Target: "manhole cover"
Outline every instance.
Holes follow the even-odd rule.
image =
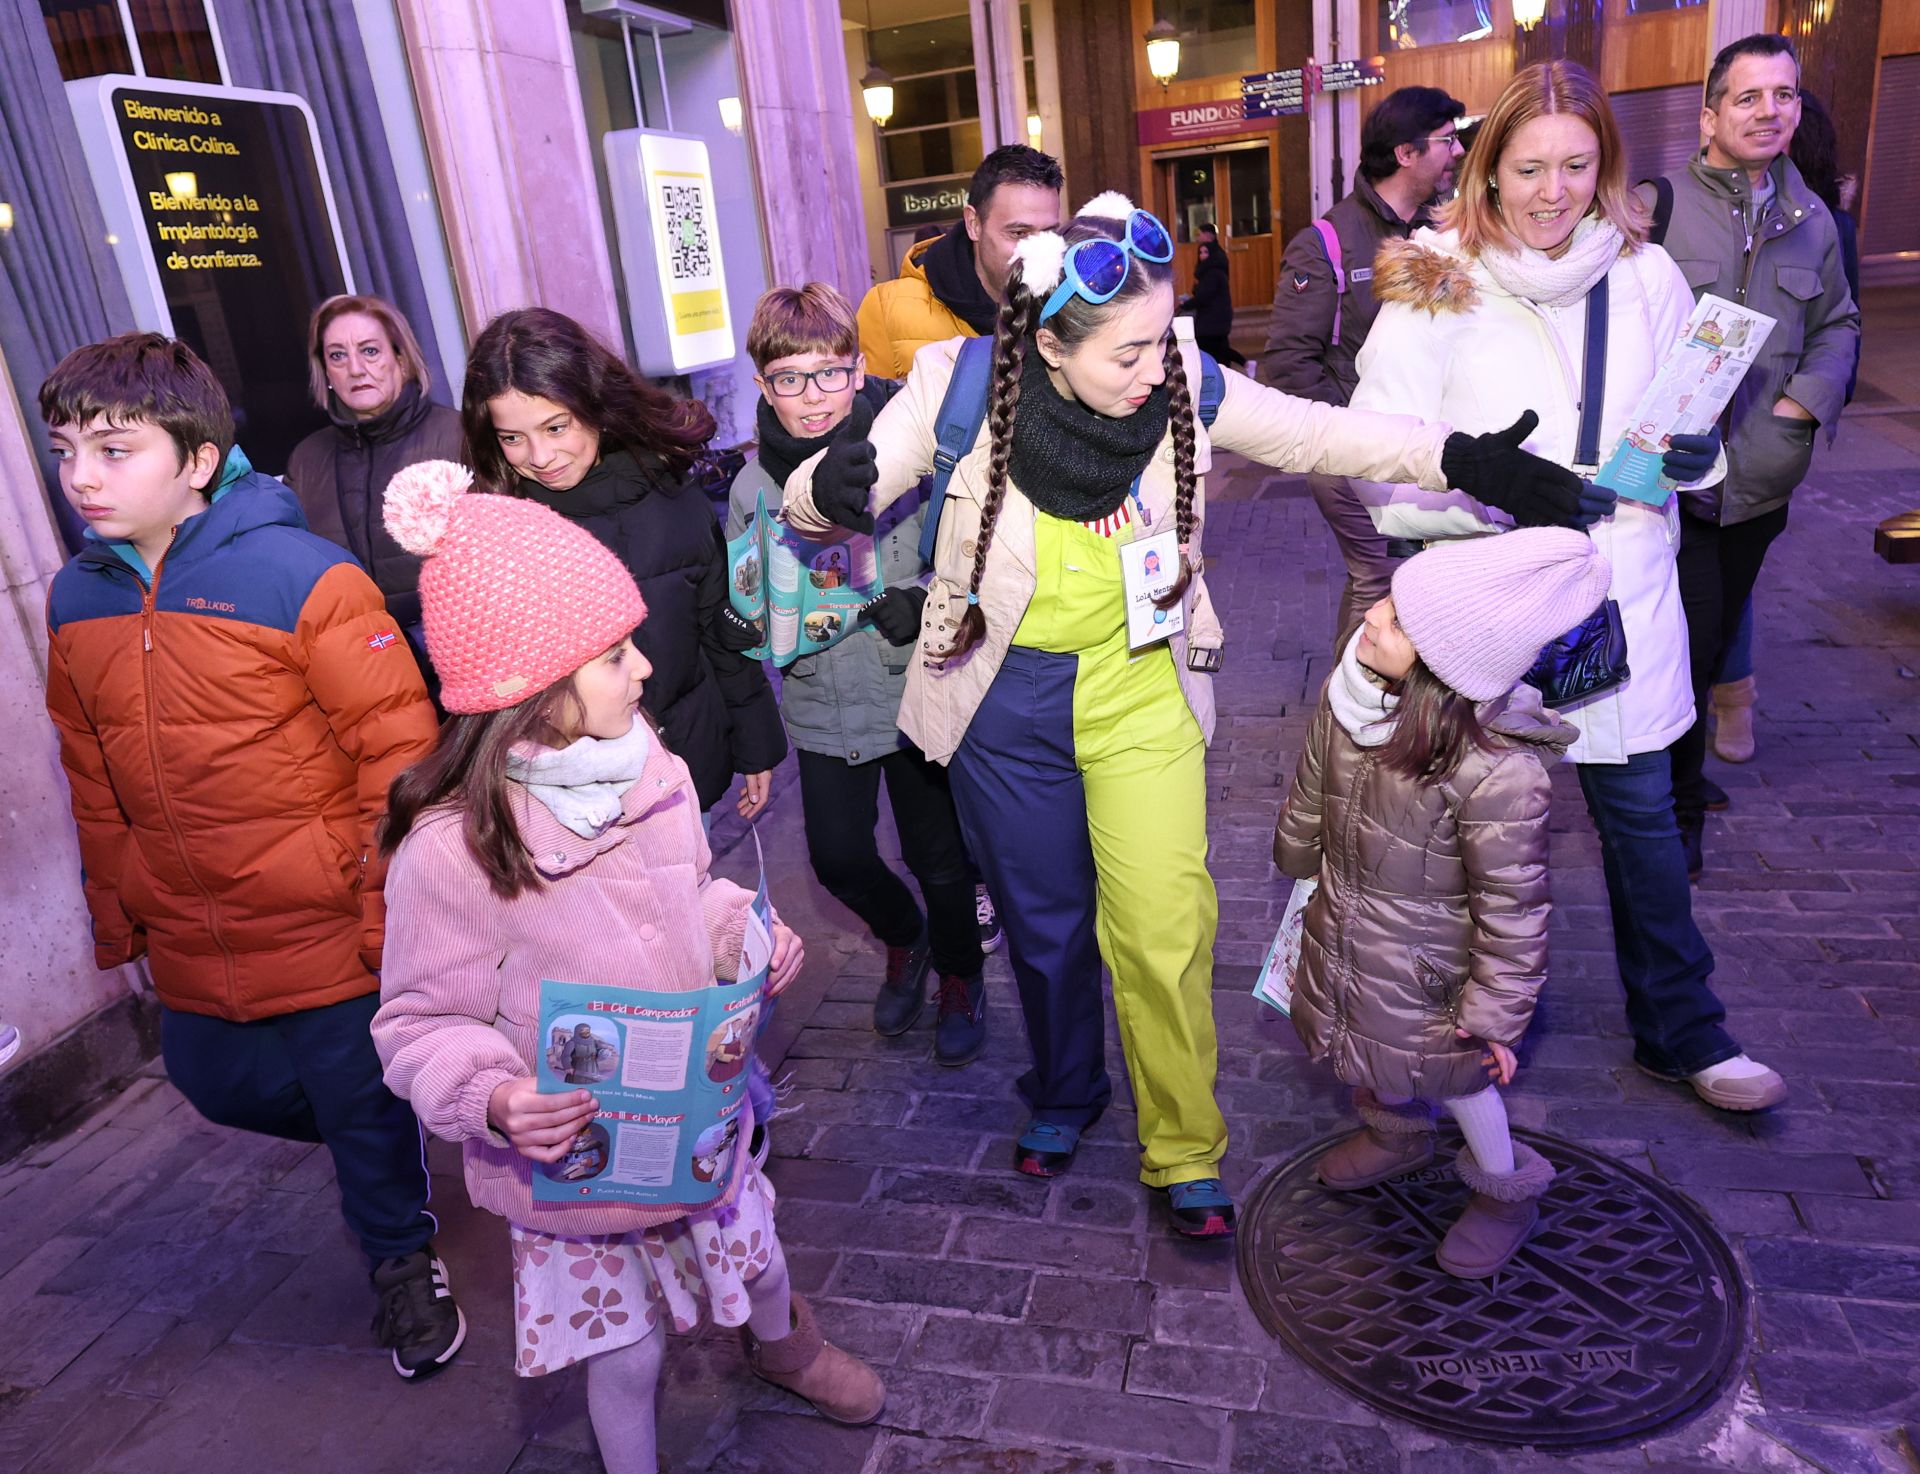
[[[1357,1194],[1332,1193],[1313,1180],[1312,1164],[1337,1137],[1325,1139],[1266,1176],[1251,1192],[1239,1238],[1239,1270],[1248,1298],[1265,1325],[1316,1372],[1386,1413],[1464,1439],[1565,1449],[1638,1441],[1701,1410],[1727,1386],[1745,1347],[1749,1320],[1745,1288],[1727,1246],[1692,1205],[1638,1172],[1558,1137],[1515,1131],[1558,1169],[1533,1238],[1509,1266],[1488,1282],[1455,1280],[1437,1266],[1433,1251],[1468,1195],[1450,1167],[1453,1142],[1446,1141],[1434,1166]]]

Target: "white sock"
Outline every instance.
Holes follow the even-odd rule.
[[[665,1335],[658,1325],[637,1342],[587,1358],[589,1414],[606,1474],[658,1474],[655,1420],[655,1397],[663,1356]]]
[[[764,1342],[778,1341],[787,1337],[793,1330],[791,1311],[791,1287],[784,1255],[776,1238],[772,1246],[772,1256],[766,1269],[748,1285],[749,1307],[748,1325],[755,1337]]]
[[[1497,1087],[1489,1086],[1476,1094],[1443,1100],[1442,1105],[1458,1125],[1477,1164],[1488,1174],[1509,1175],[1516,1169],[1507,1113]]]
[[[1722,1079],[1749,1079],[1772,1073],[1769,1068],[1741,1054],[1695,1073],[1692,1078],[1709,1084]]]

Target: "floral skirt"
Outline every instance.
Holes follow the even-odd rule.
[[[696,1329],[706,1314],[723,1327],[744,1324],[750,1311],[747,1286],[769,1266],[775,1246],[773,1187],[750,1161],[734,1204],[653,1228],[614,1235],[565,1238],[509,1224],[515,1285],[515,1372],[530,1377],[554,1372],[588,1356],[640,1341],[661,1324],[681,1334]]]

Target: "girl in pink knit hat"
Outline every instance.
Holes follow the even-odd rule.
[[[792,1291],[773,1216],[774,1192],[744,1149],[713,1159],[726,1191],[706,1206],[535,1202],[533,1164],[560,1164],[585,1136],[606,1143],[590,1088],[540,1094],[536,1080],[542,979],[688,993],[735,980],[754,894],[711,875],[698,798],[686,764],[667,749],[639,706],[652,668],[631,637],[648,612],[632,576],[590,532],[530,500],[468,493],[470,472],[433,461],[400,472],[386,492],[386,525],[403,547],[420,556],[425,637],[450,715],[434,752],[394,782],[383,846],[391,855],[382,1005],[372,1028],[388,1084],[437,1136],[462,1143],[467,1186],[475,1204],[508,1218],[515,1274],[515,1371],[534,1377],[586,1359],[589,1410],[608,1474],[655,1474],[654,1400],[666,1330],[691,1331],[706,1316],[740,1328],[752,1369],[843,1423],[877,1418],[885,1392],[871,1369],[822,1339],[807,1303]],[[800,939],[776,924],[768,992],[782,991],[802,966]]]
[[[1606,597],[1611,569],[1584,533],[1542,527],[1437,547],[1403,563],[1330,677],[1276,831],[1275,861],[1289,877],[1320,882],[1307,906],[1290,1016],[1309,1053],[1354,1086],[1362,1128],[1322,1156],[1317,1174],[1328,1187],[1355,1192],[1427,1165],[1434,1158],[1435,1102],[1453,1116],[1467,1142],[1455,1165],[1472,1196],[1438,1248],[1440,1266],[1459,1277],[1490,1277],[1525,1243],[1554,1171],[1536,1151],[1512,1139],[1497,1084],[1510,1083],[1547,962],[1550,769],[1578,734],[1521,681],[1545,645],[1584,620]]]

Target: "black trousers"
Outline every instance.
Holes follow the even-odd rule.
[[[1755,519],[1725,526],[1693,516],[1682,503],[1677,575],[1688,626],[1690,667],[1696,711],[1694,725],[1671,746],[1675,813],[1682,826],[1703,823],[1706,808],[1704,764],[1708,738],[1706,722],[1708,692],[1736,632],[1770,545],[1786,527],[1789,507],[1784,505]]]
[[[324,1143],[333,1157],[344,1216],[371,1261],[404,1256],[425,1247],[437,1224],[427,1207],[430,1191],[423,1131],[410,1106],[387,1089],[369,1030],[380,996],[371,994],[344,1002],[248,1022],[162,1009],[162,1049],[168,1076],[189,1102],[209,1121],[288,1140]]]
[[[1228,335],[1212,336],[1201,336],[1196,334],[1195,342],[1198,347],[1212,356],[1217,362],[1228,367],[1239,367],[1249,361],[1231,343]]]
[[[911,747],[856,765],[837,757],[801,750],[797,753],[806,837],[812,866],[823,887],[855,913],[886,946],[908,946],[927,928],[933,967],[939,972],[969,977],[981,971],[983,960],[974,904],[974,871],[962,841],[945,770]],[[908,886],[880,857],[876,835],[879,788],[883,775],[905,862],[917,881],[928,908],[925,917]]]

